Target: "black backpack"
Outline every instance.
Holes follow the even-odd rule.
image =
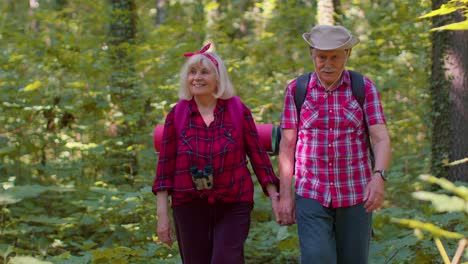
[[[370,140],[369,131],[366,121],[366,118],[363,106],[365,98],[365,90],[364,77],[359,73],[354,71],[348,70],[350,74],[351,83],[353,96],[354,96],[363,110],[363,114],[365,127],[366,137],[366,143],[369,150],[370,158],[372,167],[374,167],[375,158]],[[296,84],[296,88],[294,96],[298,119],[300,116],[300,112],[305,99],[307,88],[309,82],[311,77],[311,73],[307,73],[302,75],[297,78]]]

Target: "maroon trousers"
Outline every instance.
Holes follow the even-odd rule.
[[[178,206],[173,207],[173,214],[180,254],[184,264],[244,264],[244,243],[247,238],[250,226],[250,214],[254,204],[249,202],[228,203],[217,201],[213,204],[208,203],[207,199],[197,199],[188,203]]]

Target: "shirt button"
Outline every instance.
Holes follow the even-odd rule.
[[[328,147],[331,147],[332,145],[333,144],[328,144]]]
[[[329,166],[332,166],[332,163],[329,163]]]
[[[333,110],[329,110],[329,113],[333,113]]]
[[[333,131],[333,128],[328,129],[331,131]]]
[[[332,182],[329,184],[332,186],[334,186],[334,183]]]

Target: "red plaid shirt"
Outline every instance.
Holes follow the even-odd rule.
[[[352,93],[349,71],[344,71],[343,76],[335,90],[328,94],[318,79],[316,73],[312,73],[305,100],[301,110],[300,123],[298,120],[294,97],[296,86],[296,80],[291,81],[287,88],[281,120],[281,128],[298,128],[298,139],[295,154],[295,188],[298,195],[308,198],[315,199],[328,208],[331,204],[333,208],[351,206],[363,202],[364,190],[371,177],[371,168],[365,138],[365,124],[363,120],[363,111],[365,111],[366,121],[369,126],[386,123],[378,93],[372,81],[365,76],[365,98],[363,110]]]
[[[254,187],[251,175],[247,165],[246,153],[248,155],[253,169],[264,192],[267,196],[266,183],[272,183],[278,186],[278,179],[275,175],[268,155],[261,145],[253,118],[249,109],[243,103],[243,131],[238,131],[232,120],[225,100],[218,99],[218,103],[214,111],[214,120],[208,128],[198,110],[193,98],[189,103],[189,112],[181,132],[181,137],[177,137],[174,125],[175,112],[173,108],[167,116],[165,124],[162,144],[159,157],[155,180],[152,189],[153,193],[163,190],[168,190],[172,198],[172,207],[200,197],[207,198],[212,202],[216,199],[227,202],[253,202]],[[206,164],[211,164],[213,168],[213,189],[209,190],[197,191],[194,187],[189,168],[193,165],[202,170]],[[244,145],[245,151],[241,149],[239,139],[241,135],[244,139]]]

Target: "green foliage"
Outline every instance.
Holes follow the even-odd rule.
[[[27,1],[4,0],[0,5],[0,140],[0,263],[135,263],[180,263],[177,244],[171,249],[159,243],[156,234],[155,196],[150,192],[157,156],[152,148],[152,132],[154,125],[163,123],[166,115],[177,99],[179,69],[185,61],[182,53],[199,49],[206,40],[213,41],[217,52],[224,58],[236,91],[251,109],[257,122],[278,124],[282,106],[285,87],[289,81],[304,72],[313,70],[307,47],[301,37],[315,22],[315,9],[311,1],[220,1],[218,7],[210,1],[166,1],[165,23],[155,24],[155,16],[163,11],[156,8],[155,1],[136,0],[137,28],[135,39],[119,44],[119,50],[131,60],[116,66],[111,56],[113,51],[109,30],[112,19],[109,1],[39,1],[40,7],[30,8]],[[429,151],[429,111],[427,84],[430,67],[429,25],[415,18],[429,11],[429,0],[412,5],[405,1],[342,1],[343,23],[361,38],[361,42],[353,51],[349,66],[374,80],[382,98],[392,139],[393,157],[385,208],[375,213],[374,222],[375,237],[371,247],[371,263],[428,263],[439,255],[432,243],[415,238],[408,230],[390,224],[390,217],[423,219],[460,229],[456,213],[440,214],[423,204],[412,201],[410,194],[424,186],[415,180],[415,176],[427,171]],[[246,263],[297,263],[299,253],[296,227],[280,227],[274,223],[269,203],[257,187],[251,230],[246,246]],[[115,79],[131,85],[132,89],[123,89],[111,81]],[[218,12],[209,18],[207,12]],[[119,72],[124,66],[131,70]],[[271,157],[276,168],[276,157]]]
[[[464,30],[468,29],[468,0],[451,0],[446,4],[442,4],[440,8],[432,11],[418,18],[422,18],[420,19],[426,18],[430,18],[436,16],[442,16],[451,14],[455,12],[460,12],[466,18],[463,21],[449,24],[431,29],[431,31],[452,30]]]
[[[420,179],[430,183],[439,185],[444,190],[449,192],[455,195],[439,194],[432,192],[427,192],[419,191],[413,193],[413,197],[419,200],[430,201],[437,213],[444,212],[449,213],[444,215],[444,218],[450,218],[450,221],[444,223],[439,221],[439,224],[443,225],[447,229],[455,231],[449,231],[429,222],[430,219],[419,220],[415,219],[392,218],[391,222],[405,226],[415,230],[414,234],[418,239],[423,240],[424,236],[423,231],[429,233],[431,238],[433,238],[445,263],[451,263],[447,254],[441,242],[441,238],[461,241],[458,247],[459,257],[465,251],[464,258],[468,261],[468,250],[466,250],[466,238],[468,234],[466,228],[466,217],[468,213],[468,188],[465,186],[457,186],[445,179],[438,178],[428,175],[421,175]],[[458,215],[456,212],[462,212]],[[453,242],[449,245],[453,246]]]

